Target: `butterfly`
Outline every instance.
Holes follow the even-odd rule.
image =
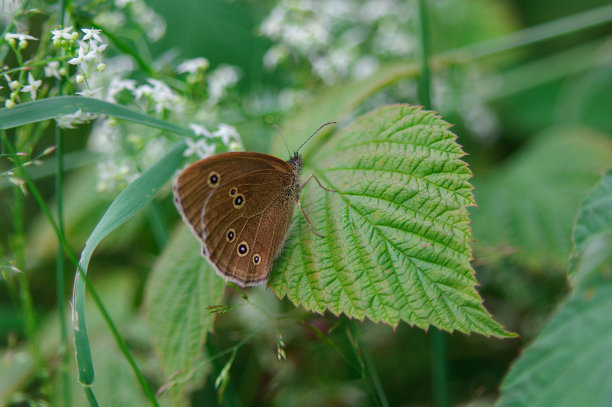
[[[191,164],[178,175],[173,186],[175,204],[183,219],[201,243],[203,256],[207,258],[220,276],[242,287],[257,285],[267,281],[273,261],[282,249],[296,202],[314,233],[321,236],[314,228],[302,208],[300,198],[300,191],[313,177],[324,190],[333,191],[323,186],[312,173],[302,185],[299,178],[302,167],[302,157],[298,154],[299,149],[322,128],[334,122],[324,124],[303,143],[288,161],[266,154],[255,152],[227,152],[208,157]]]

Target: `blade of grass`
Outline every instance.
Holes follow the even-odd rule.
[[[54,119],[64,115],[75,113],[79,109],[85,113],[90,113],[113,116],[122,119],[182,135],[192,136],[193,132],[189,129],[134,111],[123,106],[96,99],[77,96],[59,96],[20,104],[11,109],[4,108],[0,110],[0,130],[6,129],[50,119]]]
[[[119,194],[111,204],[87,240],[79,262],[79,271],[75,279],[73,295],[73,313],[75,342],[77,362],[79,369],[79,380],[85,384],[91,384],[93,380],[93,368],[85,321],[85,284],[81,274],[86,274],[91,256],[99,243],[111,232],[130,218],[152,200],[157,192],[173,174],[183,160],[184,143],[179,143],[165,156],[158,162],[151,167]]]
[[[477,59],[508,51],[566,35],[607,23],[612,20],[612,4],[609,4],[583,12],[524,29],[504,36],[481,42],[446,52],[440,55],[439,58],[445,60],[455,60],[455,64]]]
[[[92,389],[90,388],[92,387],[85,386],[87,387],[83,387],[83,389],[87,398],[90,407],[98,407],[98,404]]]

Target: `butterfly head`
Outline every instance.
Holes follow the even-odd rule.
[[[294,152],[294,155],[287,161],[293,170],[293,172],[298,176],[300,172],[302,167],[302,158],[300,154],[298,152]]]

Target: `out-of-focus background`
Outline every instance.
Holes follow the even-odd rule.
[[[435,395],[443,392],[451,405],[488,406],[499,398],[499,385],[523,347],[532,342],[571,289],[566,279],[572,248],[571,236],[578,209],[612,160],[612,10],[608,1],[431,0],[427,3],[432,105],[452,127],[468,156],[478,207],[471,208],[474,264],[485,306],[507,329],[518,333],[520,338],[503,340],[460,334],[444,334],[447,377],[445,390],[432,385],[432,346],[429,333],[402,323],[394,328],[369,322],[356,323],[390,406],[442,405]],[[325,120],[336,119],[341,125],[378,106],[396,103],[423,104],[418,88],[421,57],[417,0],[282,0],[278,1],[160,0],[69,1],[64,27],[69,38],[50,33],[60,27],[57,1],[0,1],[0,100],[7,108],[30,100],[90,91],[96,97],[211,134],[227,149],[283,153],[274,125],[278,124],[294,149]],[[227,289],[222,303],[232,307],[217,313],[213,333],[208,335],[202,360],[215,355],[213,362],[200,364],[186,376],[168,379],[152,343],[145,299],[151,274],[179,220],[166,185],[152,205],[103,240],[92,259],[89,275],[153,390],[161,389],[161,401],[170,403],[172,390],[162,391],[180,381],[187,405],[288,406],[358,406],[377,405],[361,380],[348,330],[356,328],[342,316],[309,314],[261,287],[249,290],[247,303],[236,290]],[[5,145],[0,158],[0,260],[0,404],[15,406],[64,405],[68,393],[74,406],[87,403],[76,375],[72,349],[60,344],[56,274],[57,240],[38,204],[15,174]],[[106,117],[69,119],[64,124],[65,183],[63,193],[65,230],[70,246],[78,253],[113,198],[145,169],[161,158],[178,136]],[[96,369],[96,395],[101,405],[145,405],[147,400],[94,305],[88,304],[89,331]],[[43,198],[55,214],[54,160],[47,148],[56,144],[52,122],[6,130],[4,134],[20,148]],[[64,63],[79,46],[77,39],[103,48],[90,63]],[[66,258],[65,301],[71,296],[74,268]],[[80,28],[101,28],[101,40],[87,40]],[[194,142],[193,157],[220,150]],[[281,324],[270,314],[288,316]]]

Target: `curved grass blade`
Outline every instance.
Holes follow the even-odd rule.
[[[144,114],[119,105],[96,99],[77,96],[62,96],[24,103],[10,109],[4,108],[0,110],[0,130],[3,130],[23,125],[56,118],[73,113],[80,109],[84,112],[112,116],[148,126],[153,127],[183,135],[194,135],[191,130]]]
[[[133,182],[115,198],[87,240],[79,262],[79,271],[76,275],[73,292],[73,323],[75,339],[75,348],[80,382],[87,385],[93,383],[94,373],[85,320],[85,282],[79,272],[87,273],[88,266],[92,253],[100,242],[111,232],[130,218],[151,201],[159,190],[168,180],[183,161],[184,144],[179,142],[170,152]]]

